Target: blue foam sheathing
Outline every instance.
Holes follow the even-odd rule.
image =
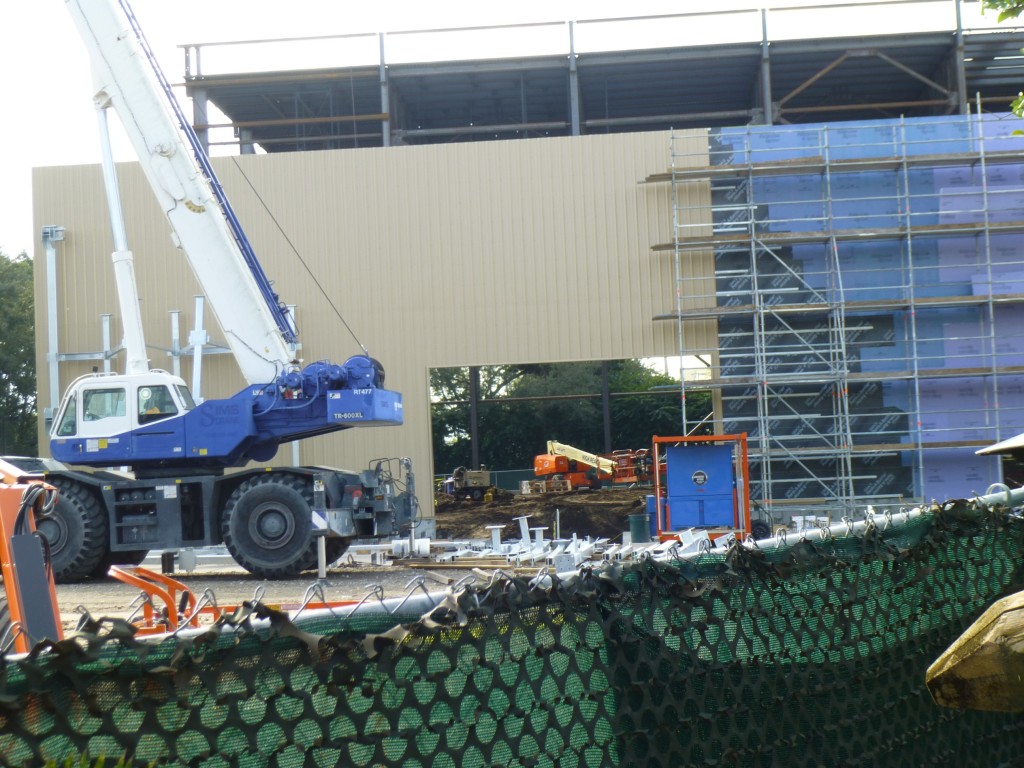
[[[925,500],[942,500],[960,498],[983,493],[991,484],[1002,481],[1001,463],[998,456],[978,456],[960,449],[934,449],[923,452],[923,486]]]
[[[809,233],[804,242],[766,241],[772,253],[757,258],[763,303],[844,299],[848,369],[852,372],[908,373],[914,370],[1024,366],[1024,304],[980,302],[962,306],[920,305],[911,313],[909,299],[1024,295],[1024,231],[955,232],[954,226],[1024,222],[1024,138],[1020,119],[990,114],[982,118],[950,116],[795,126],[727,128],[711,130],[712,163],[740,165],[794,160],[869,161],[861,172],[844,166],[753,177],[748,194],[762,233]],[[1024,431],[1024,376],[1001,373],[997,377],[920,378],[861,382],[849,390],[851,416],[868,437],[900,442],[1004,439]],[[944,498],[978,490],[999,479],[998,460],[974,456],[973,449],[926,450],[923,472],[913,458],[901,457],[927,497]],[[787,372],[813,363],[795,348],[793,333],[767,334],[766,360]],[[948,155],[979,152],[1021,152],[1021,162],[981,162],[966,157],[962,166],[948,163]],[[732,425],[736,430],[755,427],[753,415],[733,403]],[[733,372],[753,373],[741,349],[729,357]],[[905,234],[906,225],[947,227],[943,232]],[[941,157],[936,163],[901,164],[902,157]],[[737,268],[724,250],[717,258],[720,270]],[[808,338],[819,339],[821,331],[802,330]],[[785,429],[784,422],[772,419],[775,429]],[[841,235],[833,246],[828,234]],[[918,412],[919,424],[906,416]],[[860,229],[863,239],[849,237]]]

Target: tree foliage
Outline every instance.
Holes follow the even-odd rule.
[[[480,369],[480,404],[478,413],[480,462],[493,469],[519,469],[532,467],[534,456],[545,451],[547,440],[555,440],[594,452],[604,452],[605,440],[602,398],[603,372],[599,362],[519,366],[495,366]],[[610,362],[607,371],[610,402],[611,445],[613,449],[649,448],[652,435],[678,435],[682,429],[679,381],[651,370],[635,359]],[[470,430],[470,369],[455,369],[436,369],[431,372],[433,453],[435,468],[440,472],[473,464]],[[712,410],[709,392],[687,392],[688,423],[693,426]]]
[[[37,432],[35,346],[33,276],[33,262],[24,254],[11,258],[0,252],[0,328],[4,329],[0,337],[0,454],[13,455],[36,455],[38,446]]]
[[[1024,11],[1024,0],[982,0],[982,6],[985,11],[992,10],[998,12],[997,21],[1000,22],[1018,18]],[[1010,105],[1012,112],[1019,117],[1024,117],[1024,92],[1020,92]]]
[[[1019,17],[1024,10],[1024,1],[1020,0],[983,0],[982,6],[984,10],[994,10],[998,12],[997,22],[1002,22],[1006,20]]]

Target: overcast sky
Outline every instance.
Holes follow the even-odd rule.
[[[0,121],[0,249],[8,255],[41,253],[38,230],[32,219],[31,171],[32,167],[99,163],[99,151],[88,58],[62,0],[1,0],[0,5],[0,45],[4,109]],[[618,16],[660,14],[802,4],[807,0],[776,0],[767,4],[752,0],[633,0],[629,3],[607,0],[520,0],[514,3],[466,2],[423,3],[404,0],[362,4],[345,0],[293,0],[287,3],[251,0],[134,0],[132,7],[170,82],[181,83],[184,73],[184,56],[180,44],[530,22],[592,19]],[[948,28],[954,15],[952,0],[939,0],[929,5],[917,5],[906,18],[897,22],[897,15],[908,8],[905,4],[860,11],[863,30],[854,29],[848,16],[839,24],[847,35],[879,28],[884,13],[886,32],[907,24],[923,29]],[[685,28],[705,42],[718,35],[754,40],[760,34],[756,14],[720,17],[709,26],[689,20]],[[633,23],[637,45],[669,45],[665,23]],[[396,37],[387,57],[432,55],[429,40]],[[466,34],[433,45],[433,57],[444,56],[482,36]],[[530,32],[537,44],[563,46],[562,32]],[[791,31],[794,13],[779,12],[772,35],[782,37],[784,22]],[[809,27],[800,36],[814,34],[814,30],[834,28],[834,24],[808,14]],[[116,160],[131,160],[135,157],[122,139],[115,148]],[[589,43],[577,37],[578,48],[603,47],[592,24]],[[530,52],[521,32],[507,44],[518,53]],[[501,43],[492,37],[485,41],[492,48]],[[415,49],[413,42],[426,43],[426,48]],[[465,56],[478,55],[467,47]]]

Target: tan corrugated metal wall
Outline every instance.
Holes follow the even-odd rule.
[[[214,167],[262,263],[283,300],[296,305],[305,359],[342,360],[360,350],[333,308],[387,370],[387,386],[404,394],[406,423],[404,427],[352,430],[303,442],[300,461],[359,469],[377,457],[410,456],[424,484],[431,473],[428,372],[433,367],[632,358],[678,354],[675,325],[651,322],[654,315],[675,310],[675,280],[671,256],[652,254],[652,245],[672,241],[671,185],[639,183],[669,166],[668,132],[597,136],[215,158]],[[115,315],[114,340],[121,338],[109,253],[112,245],[99,166],[36,168],[34,175],[35,225],[64,225],[67,239],[58,248],[60,352],[99,351],[101,312]],[[130,246],[134,250],[153,367],[171,367],[168,310],[182,310],[182,344],[187,343],[197,285],[170,240],[168,226],[137,164],[118,165]],[[204,397],[231,395],[245,384],[227,355],[204,358]],[[36,283],[40,407],[48,406],[44,259],[38,258]],[[687,341],[703,351],[716,345],[712,321],[687,326]],[[92,364],[61,363],[61,389]],[[705,131],[693,131],[685,155],[694,157],[707,148]],[[686,186],[696,198],[709,194],[706,184]],[[285,447],[275,463],[291,463],[292,453]],[[219,329],[208,320],[212,341],[220,341]],[[192,367],[185,359],[181,373],[189,381]]]

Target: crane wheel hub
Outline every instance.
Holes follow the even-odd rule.
[[[257,506],[253,511],[249,521],[249,533],[254,543],[265,549],[277,549],[290,542],[295,532],[295,522],[290,510],[284,510],[277,504],[268,502]]]
[[[66,523],[60,516],[51,514],[44,516],[40,515],[35,520],[36,531],[45,538],[52,552],[60,551],[67,543],[69,535]]]

